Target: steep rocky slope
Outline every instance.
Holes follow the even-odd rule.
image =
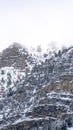
[[[48,53],[46,53],[41,56],[41,54],[37,52],[36,56],[32,54],[25,48],[24,48],[18,44],[13,44],[13,45],[4,50],[0,55],[0,130],[38,130],[36,129],[43,130],[63,130],[72,125],[73,111],[73,47],[68,48],[61,51],[60,50],[56,53],[52,54],[50,57]]]

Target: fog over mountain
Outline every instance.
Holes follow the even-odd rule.
[[[73,130],[73,0],[0,0],[0,130]]]
[[[15,42],[23,44],[24,46],[27,45],[28,47],[31,46],[36,47],[34,46],[41,45],[45,47],[47,47],[44,45],[51,44],[53,44],[50,42],[55,42],[54,45],[57,43],[58,46],[69,45],[71,45],[73,42],[73,1],[71,0],[36,0],[38,1],[32,0],[26,0],[28,1],[22,0],[11,0],[13,1],[7,0],[3,0],[1,1],[0,2],[0,50],[2,50],[4,49],[12,43]]]

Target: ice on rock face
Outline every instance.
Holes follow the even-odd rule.
[[[69,130],[73,130],[73,127],[69,128],[67,129]]]

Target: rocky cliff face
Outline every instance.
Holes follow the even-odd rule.
[[[22,47],[18,44],[13,44],[13,45],[4,50],[0,55],[0,130],[44,130],[56,130],[60,129],[62,130],[69,126],[69,122],[70,123],[72,124],[73,112],[73,47],[71,47],[62,51],[59,51],[51,56],[50,57],[48,53],[42,55],[42,57],[40,54],[34,55],[30,53],[26,49]]]

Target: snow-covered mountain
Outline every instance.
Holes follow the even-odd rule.
[[[61,51],[55,52],[50,55],[49,56],[49,51],[44,54],[40,52],[36,52],[30,51],[18,44],[14,44],[4,50],[0,54],[0,130],[35,130],[33,129],[38,130],[36,129],[43,130],[64,130],[68,127],[72,127],[73,121],[72,122],[73,116],[73,47],[68,48],[64,49]]]

